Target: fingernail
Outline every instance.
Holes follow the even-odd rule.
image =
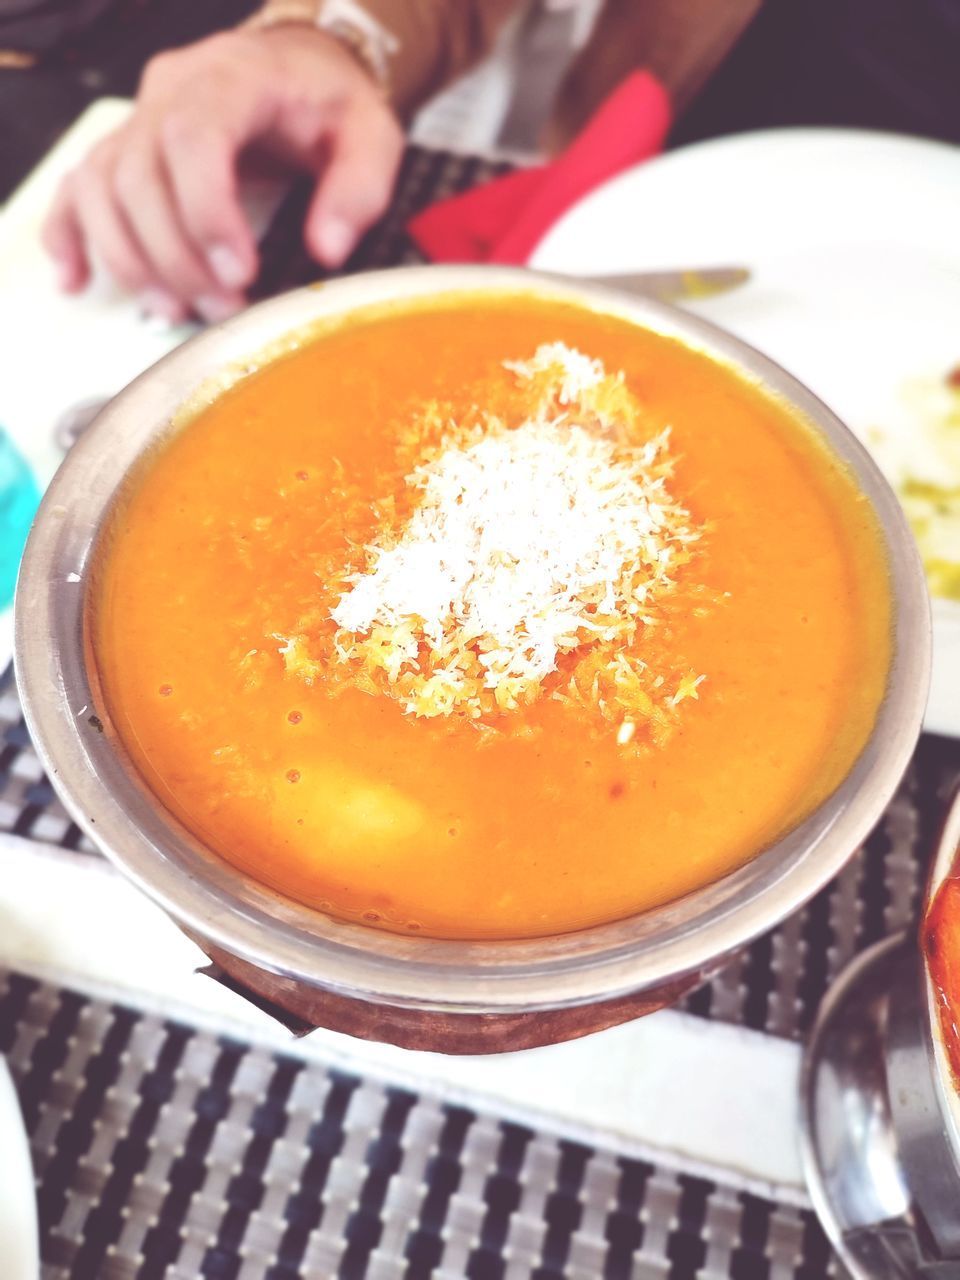
[[[143,291],[140,295],[140,301],[143,308],[147,313],[164,319],[172,323],[176,323],[183,319],[184,313],[183,304],[173,295],[165,290],[157,288],[153,288]]]
[[[246,266],[239,256],[230,246],[220,244],[215,246],[210,249],[207,256],[210,267],[217,279],[225,288],[233,290],[239,289],[248,283],[248,272]]]
[[[354,247],[356,240],[356,232],[350,224],[336,216],[323,221],[318,233],[318,246],[322,260],[332,266],[339,266],[346,260]]]
[[[210,323],[218,323],[235,314],[239,310],[242,303],[236,299],[215,295],[204,295],[194,299],[193,306],[197,313],[205,320]]]

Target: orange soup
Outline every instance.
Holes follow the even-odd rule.
[[[477,294],[383,308],[316,330],[206,404],[145,464],[116,518],[100,567],[92,636],[111,722],[155,795],[216,853],[273,889],[339,917],[437,937],[504,938],[554,934],[624,917],[686,894],[741,866],[821,803],[848,771],[873,726],[890,662],[890,603],[881,540],[869,505],[801,419],[734,371],[677,341],[584,308],[519,294]]]

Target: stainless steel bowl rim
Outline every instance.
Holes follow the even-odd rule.
[[[195,337],[138,378],[110,403],[67,458],[45,496],[23,558],[16,602],[15,662],[26,721],[48,774],[78,824],[130,878],[185,928],[261,968],[345,995],[403,1007],[461,1012],[505,1013],[572,1006],[658,988],[717,966],[719,961],[799,908],[836,873],[873,826],[901,778],[918,736],[929,681],[931,626],[922,568],[900,505],[868,453],[827,407],[783,369],[736,338],[696,317],[658,302],[513,267],[410,267],[352,277],[282,295]],[[376,304],[450,293],[522,290],[614,314],[668,335],[735,367],[789,403],[815,425],[871,501],[886,540],[894,605],[894,655],[887,690],[869,741],[841,786],[806,820],[740,870],[676,902],[618,922],[546,939],[471,943],[402,936],[339,921],[276,896],[211,855],[151,797],[123,754],[85,664],[83,630],[94,551],[113,504],[143,450],[163,439],[182,404],[222,369],[250,363],[284,336],[324,319]]]

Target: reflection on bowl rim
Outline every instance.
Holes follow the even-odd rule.
[[[650,988],[708,968],[797,909],[833,876],[868,833],[896,787],[917,739],[929,680],[931,633],[929,608],[920,561],[899,504],[869,454],[821,402],[775,363],[708,323],[661,303],[513,268],[415,267],[357,276],[283,295],[199,335],[161,360],[111,402],[65,461],[44,500],[22,564],[16,610],[16,669],[28,726],[47,770],[77,823],[142,889],[188,929],[262,968],[344,994],[403,1007],[457,1012],[504,1013],[575,1006]],[[446,941],[397,935],[339,921],[277,896],[214,856],[163,810],[136,775],[109,725],[90,660],[85,624],[96,541],[126,477],[148,443],[156,443],[214,370],[238,368],[311,323],[373,304],[455,293],[520,291],[615,314],[667,335],[733,367],[791,405],[815,426],[870,500],[887,546],[893,604],[894,650],[887,689],[869,740],[844,781],[807,819],[742,868],[698,891],[640,915],[573,933],[540,939],[499,942]]]

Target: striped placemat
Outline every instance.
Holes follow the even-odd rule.
[[[6,1053],[20,1096],[37,1178],[43,1280],[494,1280],[815,1280],[839,1274],[813,1215],[724,1185],[563,1139],[484,1113],[141,1011],[7,972],[0,974],[0,1052]]]

